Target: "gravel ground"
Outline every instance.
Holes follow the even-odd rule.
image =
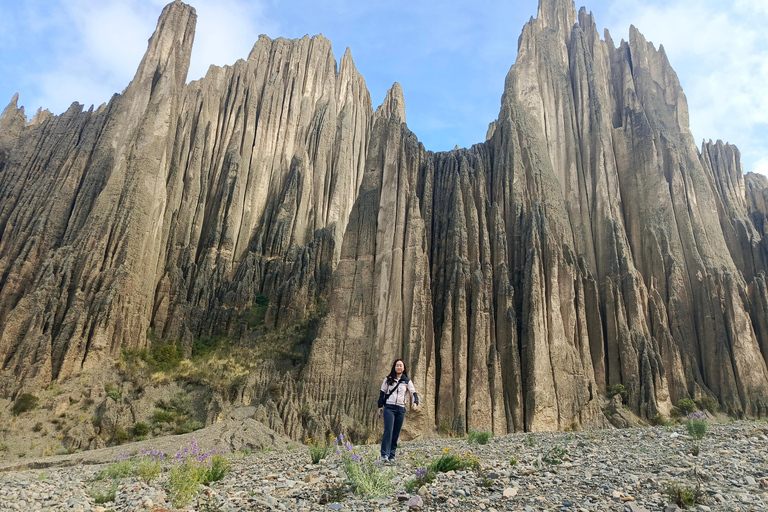
[[[307,447],[231,456],[232,471],[223,479],[210,485],[196,504],[185,510],[227,511],[268,510],[326,511],[330,510],[398,512],[420,506],[421,510],[483,511],[522,510],[529,512],[542,510],[574,512],[601,510],[636,512],[672,509],[666,490],[670,481],[694,490],[699,484],[704,503],[696,509],[733,511],[764,510],[768,504],[768,423],[746,421],[711,425],[697,457],[690,454],[691,443],[684,425],[616,430],[514,434],[492,438],[486,446],[470,443],[467,439],[447,438],[402,443],[395,464],[394,492],[381,498],[367,499],[349,490],[340,457],[332,453],[322,464],[310,464]],[[165,489],[167,470],[149,485],[133,477],[121,479],[115,500],[98,506],[91,495],[96,487],[95,476],[106,464],[1,473],[0,478],[0,510],[30,511],[157,511],[171,508]],[[464,454],[469,451],[481,462],[481,472],[470,470],[440,473],[434,482],[409,495],[402,490],[417,469],[440,457],[448,448],[448,453]],[[345,490],[342,501],[321,504],[324,492],[336,485]],[[376,445],[358,448],[362,453],[378,453]]]

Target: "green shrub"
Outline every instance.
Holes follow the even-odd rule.
[[[211,353],[217,349],[220,344],[220,338],[214,338],[207,336],[202,336],[202,337],[194,339],[192,345],[192,358],[202,357]]]
[[[183,353],[177,346],[175,342],[169,342],[169,343],[153,345],[148,355],[148,361],[156,371],[170,371],[178,367],[183,357]]]
[[[343,463],[345,472],[352,485],[354,491],[368,498],[382,497],[392,493],[393,489],[392,482],[396,475],[395,469],[387,469],[382,467],[380,462],[376,456],[362,456],[353,450],[344,452],[344,459]]]
[[[484,445],[488,443],[490,438],[493,436],[492,432],[483,430],[480,431],[470,430],[468,434],[468,442],[475,442],[481,445]]]
[[[147,423],[141,422],[136,422],[132,428],[132,430],[134,437],[143,437],[147,436],[150,432],[150,427]]]
[[[203,428],[204,424],[196,420],[189,420],[177,425],[174,429],[174,434],[178,435],[192,432]]]
[[[698,400],[698,405],[701,410],[705,410],[713,414],[717,412],[719,408],[718,400],[714,397],[710,396],[704,396]]]
[[[699,504],[704,503],[704,494],[700,487],[693,488],[677,483],[672,482],[667,485],[667,494],[671,501],[675,503],[682,508],[692,508]]]
[[[42,422],[37,422],[34,426],[32,430],[35,432],[39,432],[43,429],[43,425]]]
[[[24,393],[18,396],[12,408],[13,415],[19,415],[25,412],[32,410],[36,408],[39,402],[38,397],[30,393]]]
[[[121,398],[121,391],[119,387],[112,383],[106,383],[105,386],[105,391],[107,395],[115,401],[119,401]]]
[[[417,468],[416,473],[414,478],[406,482],[405,489],[408,493],[412,493],[417,490],[424,485],[428,484],[433,482],[436,476],[436,472],[435,472],[429,468]]]
[[[143,480],[148,485],[156,478],[159,476],[162,471],[161,461],[163,460],[163,453],[159,450],[153,450],[148,452],[144,449],[141,456],[136,463],[134,468],[133,475]]]
[[[621,396],[622,403],[626,404],[628,401],[628,392],[626,388],[623,384],[614,384],[606,387],[606,394],[608,398],[611,398],[618,394]]]
[[[320,460],[325,459],[332,448],[329,443],[319,438],[307,438],[307,444],[311,460],[313,464],[318,464]],[[338,438],[336,442],[338,445]]]
[[[255,329],[264,323],[265,318],[269,303],[269,298],[262,294],[257,294],[254,299],[253,305],[251,307],[248,312],[247,324],[249,329]]]
[[[95,477],[96,480],[110,479],[113,480],[132,476],[134,471],[134,461],[132,461],[128,455],[120,455],[115,462],[111,463],[104,469],[99,472]]]
[[[201,483],[204,485],[208,485],[213,482],[222,480],[231,470],[231,465],[222,452],[211,456],[210,459],[210,466],[204,469],[201,479]]]
[[[170,469],[166,483],[168,494],[174,508],[184,508],[199,495],[200,486],[222,479],[230,470],[230,464],[224,457],[224,453],[217,453],[213,451],[206,453],[198,453],[198,448],[193,438],[187,447],[177,453],[174,466]]]
[[[468,468],[477,469],[479,466],[479,460],[470,453],[462,455],[455,455],[451,453],[449,448],[445,448],[442,456],[431,463],[428,469],[429,469],[435,473],[452,471],[465,469]]]
[[[102,504],[114,501],[115,499],[119,484],[119,480],[114,480],[108,485],[103,485],[95,484],[89,489],[88,493],[94,500],[95,504]]]
[[[567,449],[563,447],[555,446],[550,449],[543,455],[541,460],[546,463],[550,465],[558,465],[563,463],[567,457],[568,453]]]
[[[706,435],[708,427],[707,423],[702,415],[697,415],[695,414],[691,414],[686,422],[686,426],[689,436],[693,439],[699,441],[703,439]]]
[[[200,482],[203,469],[199,463],[193,458],[189,458],[181,463],[173,466],[169,471],[166,484],[170,500],[174,508],[184,508],[191,503],[191,501],[197,497],[200,489]]]
[[[688,398],[679,400],[677,406],[680,410],[687,414],[691,413],[697,410],[697,407],[693,399]]]
[[[130,436],[126,430],[122,425],[118,424],[114,425],[109,433],[110,441],[111,441],[117,444],[121,444],[129,440]]]
[[[152,417],[152,421],[155,423],[173,423],[176,418],[176,414],[170,411],[165,410],[161,409],[154,409]]]
[[[650,425],[655,426],[666,426],[670,424],[670,422],[666,419],[662,413],[657,413],[656,415],[649,419],[649,421]]]

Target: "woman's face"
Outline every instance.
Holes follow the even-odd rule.
[[[401,374],[404,370],[404,363],[401,361],[397,361],[395,365],[395,371],[397,374]]]

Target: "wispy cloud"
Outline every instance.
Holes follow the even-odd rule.
[[[609,19],[602,21],[608,24],[615,40],[626,34],[626,26],[633,24],[649,39],[657,45],[663,44],[673,67],[677,72],[689,103],[691,130],[698,140],[720,139],[736,144],[741,150],[746,171],[766,172],[765,160],[768,156],[768,30],[768,0],[740,0],[725,2],[710,0],[673,0],[660,3],[639,3],[627,0],[612,0]]]
[[[75,101],[88,105],[106,103],[114,93],[120,93],[133,78],[166,0],[125,0],[121,1],[63,0],[49,1],[31,0],[4,19],[15,17],[19,27],[4,34],[0,39],[0,50],[26,43],[18,41],[23,30],[45,36],[48,46],[45,57],[36,51],[36,58],[43,61],[37,71],[32,72],[21,86],[28,86],[26,95],[22,94],[22,103],[33,109],[41,106],[59,114]],[[277,30],[276,24],[266,19],[260,2],[247,0],[201,0],[193,2],[199,15],[188,80],[203,77],[210,64],[222,65],[234,63],[238,58],[245,58],[261,32]]]

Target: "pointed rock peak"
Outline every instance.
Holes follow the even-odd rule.
[[[256,42],[249,53],[247,60],[251,60],[253,57],[259,53],[259,49],[263,48],[265,49],[271,47],[273,41],[270,37],[265,34],[260,34]]]
[[[24,107],[19,108],[18,105],[19,94],[17,92],[13,97],[11,101],[6,108],[5,108],[0,116],[0,119],[8,119],[17,116],[21,116],[26,124],[26,117],[24,113]]]
[[[381,106],[376,111],[376,117],[386,116],[402,123],[406,123],[405,108],[405,103],[401,85],[396,81],[388,92],[385,99]]]
[[[349,46],[347,46],[345,52],[340,61],[340,68],[343,68],[347,66],[351,67],[351,69],[356,69],[352,56],[351,50]]]
[[[197,17],[195,8],[176,0],[165,7],[158,21],[157,27],[149,41],[148,47],[137,72],[133,82],[143,82],[148,79],[154,83],[157,79],[158,73],[162,74],[169,71],[173,72],[175,81],[185,82],[188,70]]]
[[[539,3],[537,18],[541,24],[542,28],[549,28],[556,31],[564,31],[568,34],[570,34],[571,29],[577,20],[577,15],[574,0],[540,0]]]

